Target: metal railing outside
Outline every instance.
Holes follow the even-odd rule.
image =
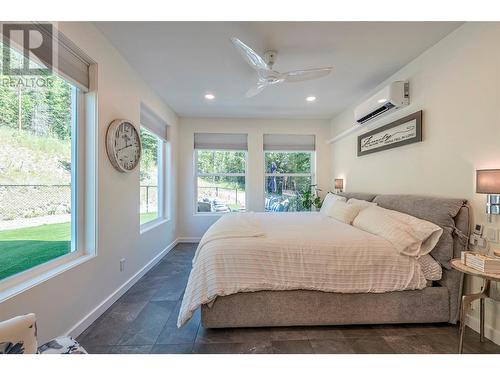
[[[140,213],[158,212],[158,185],[140,185]]]
[[[30,218],[54,215],[62,215],[71,213],[71,185],[25,184],[6,184],[0,186],[0,221]],[[158,210],[158,186],[150,185],[140,185],[140,202],[141,212],[154,212]]]
[[[66,185],[16,184],[10,185],[0,185],[0,220],[10,220],[43,216],[69,214],[71,211],[71,189],[70,185]]]
[[[237,188],[231,189],[233,188],[227,188],[216,186],[198,186],[199,194],[200,197],[214,197],[219,198],[227,203],[244,204],[245,200],[245,191]]]

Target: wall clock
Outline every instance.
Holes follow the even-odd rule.
[[[113,166],[120,172],[130,172],[138,166],[141,155],[141,142],[139,133],[135,127],[127,120],[118,119],[111,122],[107,130],[106,137],[106,147],[108,156]]]

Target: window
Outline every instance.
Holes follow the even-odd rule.
[[[195,133],[195,171],[196,213],[221,213],[246,211],[246,182],[247,134],[227,134]]]
[[[314,136],[290,135],[264,135],[265,183],[265,211],[274,211],[278,212],[295,211],[303,211],[308,210],[302,205],[302,200],[304,193],[309,192],[314,184],[315,156],[314,148],[315,146]]]
[[[141,134],[142,154],[140,164],[140,224],[142,225],[154,220],[162,216],[160,210],[161,206],[159,203],[161,199],[159,187],[161,183],[161,167],[163,144],[164,142],[151,132],[145,128],[141,126]]]
[[[60,56],[69,53],[73,56],[79,56],[69,52],[69,44],[59,44],[58,53],[55,57],[59,59],[58,72],[62,72],[65,79],[51,71],[35,76],[29,72],[4,75],[3,63],[10,64],[11,68],[20,70],[27,58],[19,53],[14,42],[5,40],[0,45],[0,145],[0,281],[22,272],[82,249],[83,239],[83,220],[76,220],[84,217],[82,189],[77,189],[78,184],[84,184],[84,168],[79,168],[79,159],[82,153],[85,135],[81,114],[84,104],[83,95],[88,89],[88,64],[83,56],[78,61],[78,66],[72,65],[72,60],[63,60]],[[30,60],[29,67],[47,71],[42,60],[37,62]]]
[[[140,226],[144,225],[165,217],[165,180],[164,176],[166,151],[167,129],[167,124],[147,106],[141,102],[141,140],[142,152],[140,164]]]

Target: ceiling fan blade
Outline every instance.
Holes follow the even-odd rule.
[[[241,41],[237,38],[234,37],[230,39],[239,52],[251,67],[257,70],[270,70],[264,59],[260,56],[248,46]]]
[[[268,86],[265,82],[258,82],[257,85],[251,88],[246,92],[245,96],[248,98],[250,98],[257,95],[258,94],[264,89]]]
[[[326,76],[326,75],[330,74],[333,69],[332,67],[328,67],[324,68],[321,68],[305,70],[300,70],[283,73],[283,75],[285,82],[297,82],[314,79]]]

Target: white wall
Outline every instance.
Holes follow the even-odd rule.
[[[195,215],[194,199],[193,140],[194,132],[248,133],[248,167],[246,185],[247,200],[248,204],[247,211],[264,211],[264,174],[263,135],[268,133],[295,134],[314,134],[316,138],[316,180],[319,188],[327,188],[330,184],[330,162],[329,148],[326,142],[330,135],[329,121],[323,120],[278,120],[250,119],[180,118],[179,153],[178,157],[179,163],[179,210],[178,214],[180,238],[195,239],[200,238],[210,225],[217,220],[219,216]]]
[[[138,169],[129,174],[118,173],[111,165],[105,152],[105,135],[107,126],[114,118],[127,118],[138,127],[140,114],[140,102],[144,102],[170,125],[169,137],[172,144],[172,165],[167,168],[171,198],[176,196],[176,177],[178,120],[176,114],[156,95],[151,91],[99,31],[91,23],[59,23],[59,29],[87,54],[98,63],[98,178],[97,257],[65,272],[0,304],[0,320],[28,312],[36,312],[38,319],[39,340],[43,341],[65,333],[83,318],[164,249],[176,239],[176,199],[169,198],[171,221],[140,235],[139,230],[139,176]],[[120,258],[126,258],[125,272],[119,272],[119,262]]]
[[[332,177],[345,177],[347,191],[383,193],[403,193],[466,198],[472,205],[476,222],[486,223],[485,206],[485,195],[475,194],[475,170],[485,168],[500,168],[500,98],[499,94],[500,80],[500,23],[466,23],[384,82],[363,98],[359,98],[358,104],[391,81],[409,79],[412,105],[380,121],[387,124],[391,120],[423,109],[423,142],[377,153],[357,158],[356,151],[357,133],[331,145]],[[487,302],[486,320],[490,337],[495,336],[495,341],[500,342],[500,320],[495,302]],[[349,108],[332,120],[332,137],[353,125],[353,108]],[[469,280],[467,290],[478,289],[480,285],[479,280]],[[470,322],[473,326],[478,314],[477,307]],[[495,216],[491,225],[498,228],[499,219]]]

